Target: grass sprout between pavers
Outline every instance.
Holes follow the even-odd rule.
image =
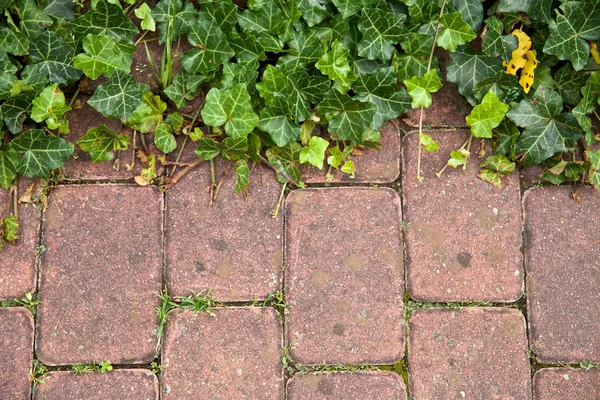
[[[354,162],[363,147],[380,148],[380,127],[414,109],[419,110],[419,156],[416,163],[417,179],[421,179],[420,151],[436,151],[439,146],[423,129],[423,115],[433,102],[432,95],[442,87],[439,50],[450,52],[447,76],[474,109],[464,120],[472,135],[450,154],[445,168],[465,166],[475,153],[482,159],[479,178],[501,188],[503,176],[514,173],[516,165],[543,164],[543,179],[552,183],[587,182],[600,188],[600,151],[591,147],[600,138],[597,127],[600,86],[600,5],[594,0],[562,3],[545,2],[541,7],[506,0],[490,3],[437,0],[363,0],[355,2],[325,1],[315,4],[295,0],[182,2],[162,0],[152,6],[142,1],[76,1],[64,7],[51,2],[17,0],[5,2],[0,20],[2,67],[0,75],[0,187],[11,190],[9,205],[0,216],[1,244],[18,238],[17,181],[20,176],[63,181],[60,169],[78,145],[94,163],[114,161],[117,151],[132,159],[123,166],[132,171],[136,162],[144,167],[135,174],[135,183],[168,189],[197,165],[207,161],[214,172],[214,159],[219,156],[232,163],[238,193],[247,194],[252,163],[262,163],[273,169],[284,186],[304,187],[300,166],[306,164],[326,171],[330,181],[334,170],[353,176],[356,170]],[[92,93],[87,104],[108,119],[120,120],[122,129],[113,129],[108,122],[92,127],[73,143],[64,139],[70,130],[68,115],[76,115],[85,105],[79,94]],[[493,148],[491,155],[472,149],[473,138],[491,140]],[[220,185],[213,172],[209,192],[210,205],[218,197]],[[194,145],[196,161],[180,162],[184,147]],[[121,168],[120,157],[113,166]]]

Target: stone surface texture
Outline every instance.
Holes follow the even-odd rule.
[[[258,298],[266,298],[269,293],[280,289],[283,263],[283,217],[272,218],[271,213],[279,198],[281,187],[272,171],[256,165],[250,174],[250,193],[247,198],[235,192],[235,171],[225,163],[217,162],[215,169],[216,179],[222,183],[217,200],[212,207],[208,206],[209,195],[205,189],[211,182],[209,164],[205,162],[181,180],[166,194],[166,257],[167,261],[166,276],[171,294],[184,295],[210,290],[215,297],[223,301],[251,301]]]
[[[355,150],[355,154],[350,157],[354,163],[356,170],[353,178],[349,175],[335,169],[332,169],[333,182],[341,182],[350,183],[354,182],[383,183],[389,183],[394,181],[399,177],[400,171],[400,157],[401,151],[400,146],[401,140],[399,131],[391,122],[387,122],[380,130],[381,138],[381,144],[380,151],[369,148],[363,148]],[[324,164],[323,170],[319,170],[313,167],[305,167],[301,168],[302,175],[305,183],[322,183],[327,182],[328,165]]]
[[[408,365],[410,392],[413,398],[422,400],[457,399],[489,400],[494,399],[531,400],[531,386],[529,361],[526,354],[527,342],[524,316],[516,309],[484,308],[475,308],[452,309],[436,308],[415,310],[409,320],[408,355]]]
[[[595,399],[600,399],[600,370],[592,370],[586,371],[581,369],[563,368],[549,368],[538,371],[534,377],[534,396],[535,400],[540,400]]]
[[[376,371],[362,371],[360,372],[322,373],[316,374],[296,375],[289,380],[287,386],[287,400],[293,400],[392,400],[403,400],[407,399],[405,386],[400,375],[392,372]]]
[[[444,127],[466,127],[465,117],[471,112],[471,107],[463,97],[459,94],[456,84],[449,82],[444,82],[442,88],[438,91],[432,94],[432,105],[428,108],[424,110],[423,123],[423,127],[431,127],[435,128]],[[410,126],[419,127],[420,109],[412,109],[407,114],[403,121]]]
[[[43,242],[47,251],[42,255],[36,343],[37,357],[46,364],[51,365],[108,360],[115,364],[149,363],[155,356],[157,321],[154,309],[160,304],[157,294],[161,291],[162,195],[154,188],[145,188],[128,185],[74,185],[54,188],[45,216]]]
[[[524,287],[522,245],[519,177],[516,173],[504,179],[504,189],[498,189],[478,178],[480,160],[476,157],[482,142],[474,139],[471,145],[472,157],[468,162],[466,170],[448,167],[440,179],[435,175],[447,162],[450,152],[461,147],[468,138],[469,132],[465,130],[440,132],[431,132],[432,137],[439,142],[440,148],[436,153],[422,152],[422,183],[416,180],[418,132],[412,132],[404,139],[403,154],[403,194],[407,244],[406,261],[408,290],[412,298],[423,301],[476,301],[509,302],[516,301],[522,296]],[[486,154],[490,155],[490,147],[485,143]]]
[[[290,346],[293,359],[302,365],[333,364],[392,364],[400,359],[404,352],[402,239],[400,225],[400,199],[395,191],[385,188],[322,188],[293,191],[288,197],[286,203],[286,282],[289,317],[286,321],[286,343]]]
[[[251,308],[233,307],[214,310],[215,317],[205,313],[194,314],[190,311],[178,311],[171,314],[165,332],[162,362],[165,367],[162,374],[162,396],[163,400],[198,399],[225,400],[232,399],[248,400],[261,399],[283,399],[284,387],[282,358],[282,328],[279,314],[273,308]]]
[[[30,394],[31,386],[29,375],[32,366],[33,348],[34,326],[33,319],[31,313],[25,308],[16,307],[14,308],[0,308],[0,399],[5,400],[30,400]]]
[[[524,197],[526,266],[527,272],[527,299],[531,339],[538,361],[545,363],[578,363],[582,361],[600,362],[600,336],[598,332],[600,317],[600,246],[598,231],[600,224],[600,194],[591,187],[577,187],[578,203],[571,196],[574,190],[569,186],[536,188],[527,191]]]
[[[44,382],[36,385],[34,400],[158,400],[158,381],[155,375],[148,370],[136,369],[121,369],[103,373],[86,373],[74,374],[69,371],[56,371],[47,373],[44,377]]]
[[[39,240],[40,214],[40,205],[20,203],[18,207],[19,227],[19,237],[15,243],[6,243],[0,254],[0,301],[22,298],[28,292],[35,291],[37,269],[36,264],[37,259],[36,250]],[[0,219],[4,217],[4,208],[8,203],[12,215],[13,196],[9,197],[9,191],[0,189]],[[22,179],[19,184],[18,197],[24,195],[35,183],[31,180]]]

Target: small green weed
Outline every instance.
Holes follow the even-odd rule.
[[[36,307],[40,302],[35,294],[28,292],[25,296],[20,299],[14,300],[4,301],[0,303],[2,307],[23,307],[27,309],[34,315],[36,314]]]
[[[592,369],[596,369],[600,367],[600,364],[595,362],[584,361],[579,364],[580,368],[584,369],[584,370],[588,371]]]
[[[39,360],[35,359],[33,361],[33,367],[31,372],[30,373],[30,381],[34,383],[34,385],[36,384],[43,383],[44,381],[44,375],[48,370],[48,368],[42,363]]]
[[[114,369],[110,361],[102,361],[97,364],[95,363],[87,364],[79,363],[72,365],[71,369],[74,374],[77,374],[87,372],[92,372],[105,373]]]
[[[153,374],[158,375],[164,370],[164,366],[161,364],[155,361],[151,363],[150,368],[150,369]]]

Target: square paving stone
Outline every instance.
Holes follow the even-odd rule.
[[[424,110],[423,123],[423,127],[432,127],[436,128],[447,127],[466,127],[465,117],[471,112],[471,107],[460,93],[458,92],[456,84],[444,81],[443,86],[438,92],[432,93],[432,105]],[[419,127],[420,109],[413,109],[408,112],[404,122],[409,125],[415,127]]]
[[[210,184],[210,172],[209,163],[204,163],[185,176],[167,193],[166,230],[166,254],[167,260],[166,275],[170,293],[176,295],[187,295],[210,289],[215,297],[223,301],[251,301],[257,298],[266,298],[269,293],[280,289],[283,261],[283,217],[272,218],[271,211],[277,203],[281,190],[281,184],[277,182],[272,171],[256,165],[250,173],[249,195],[245,197],[235,193],[235,172],[232,164],[217,161],[214,172],[218,182],[226,172],[217,200],[212,207],[208,206],[209,195],[205,190]]]
[[[400,157],[401,151],[400,147],[401,139],[399,131],[390,121],[380,129],[381,139],[380,151],[369,148],[360,149],[361,154],[351,156],[351,160],[354,162],[356,170],[354,178],[333,168],[331,174],[334,182],[357,182],[380,183],[389,183],[395,181],[398,177],[400,173]],[[328,165],[324,164],[323,171],[313,167],[304,166],[300,169],[305,183],[322,183],[327,182]]]
[[[32,365],[33,357],[34,322],[31,314],[26,308],[0,308],[0,399],[5,400],[30,400],[31,383],[29,377]]]
[[[527,342],[524,316],[519,311],[512,309],[490,308],[464,308],[460,310],[438,308],[434,309],[417,309],[409,320],[408,355],[409,383],[411,396],[420,400],[459,399],[485,400],[498,399],[509,399],[514,400],[531,399],[531,385],[529,361],[526,354]]]
[[[19,228],[19,237],[15,243],[6,243],[4,248],[0,253],[0,300],[9,300],[21,298],[27,293],[35,290],[37,270],[36,265],[36,247],[39,241],[40,209],[35,204],[18,204]],[[10,202],[10,211],[13,207],[13,197],[9,198],[9,191],[0,189],[0,218],[4,217],[4,211],[7,203]],[[36,183],[31,180],[20,180],[18,196],[24,194],[28,187]]]
[[[401,215],[399,195],[389,188],[319,188],[293,191],[288,197],[286,204],[286,282],[289,317],[286,321],[286,342],[291,348],[293,360],[302,365],[335,364],[392,364],[402,358],[404,349],[402,237],[400,226]]]
[[[438,302],[469,301],[514,302],[522,296],[524,284],[523,275],[521,198],[518,173],[504,178],[504,189],[498,189],[478,178],[480,160],[477,156],[481,141],[474,138],[471,147],[473,157],[468,161],[466,170],[448,167],[440,178],[434,174],[447,164],[450,152],[461,147],[468,138],[469,132],[465,130],[428,132],[439,142],[440,149],[434,153],[422,152],[422,183],[416,180],[418,132],[412,132],[404,139],[403,156],[403,199],[407,246],[406,261],[408,289],[411,297],[418,300]],[[489,144],[485,143],[486,154],[491,155]]]
[[[139,369],[122,369],[104,373],[97,373],[91,372],[76,374],[69,371],[60,371],[50,372],[44,375],[44,381],[36,386],[34,400],[158,400],[158,380],[150,371]]]
[[[600,336],[598,332],[600,317],[600,237],[598,229],[600,225],[600,193],[591,187],[577,187],[578,203],[571,196],[573,190],[570,186],[529,189],[524,196],[526,265],[527,275],[527,294],[529,333],[538,360],[543,363],[578,363],[584,361],[600,362]]]
[[[303,375],[297,374],[288,381],[287,388],[287,400],[293,400],[378,400],[406,400],[406,389],[401,376],[395,373],[379,371],[373,372],[368,372],[351,372],[307,374]]]
[[[600,370],[592,370],[586,371],[581,369],[563,368],[549,368],[538,371],[534,377],[534,396],[535,400],[558,400],[577,399],[581,400],[588,399],[600,399]]]
[[[155,357],[157,318],[154,310],[160,303],[162,261],[162,196],[156,188],[127,185],[73,185],[57,187],[51,194],[48,208],[45,214],[43,241],[47,251],[42,255],[38,311],[36,348],[38,359],[49,365],[56,365],[109,360],[114,364],[149,363]]]
[[[162,393],[163,400],[196,399],[227,400],[231,399],[258,400],[279,400],[283,398],[284,386],[283,366],[281,361],[282,353],[282,328],[279,314],[273,308],[252,308],[232,307],[214,309],[215,317],[205,313],[196,314],[192,312],[179,310],[170,315],[165,331],[163,356]]]

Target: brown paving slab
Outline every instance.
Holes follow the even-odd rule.
[[[295,362],[305,365],[330,364],[392,364],[402,357],[404,348],[402,240],[400,226],[401,213],[399,195],[389,188],[319,188],[293,191],[288,197],[286,203],[286,282],[289,316],[286,322],[286,343],[292,347],[291,354]]]
[[[400,375],[392,372],[377,371],[369,372],[351,372],[307,374],[303,375],[297,374],[288,381],[287,388],[287,400],[324,400],[328,399],[335,400],[403,400],[407,399],[405,385]]]
[[[215,317],[205,313],[195,314],[189,311],[178,310],[170,315],[165,331],[163,356],[162,361],[164,368],[162,375],[162,398],[166,400],[210,399],[219,400],[238,399],[242,400],[269,399],[277,400],[282,399],[284,390],[282,356],[282,337],[280,315],[273,309],[233,307],[214,309]]]
[[[31,369],[33,358],[33,348],[34,326],[32,315],[27,309],[18,307],[10,308],[0,308],[0,399],[5,400],[29,400],[31,387],[29,376]]]
[[[56,371],[45,374],[43,383],[36,385],[34,399],[39,400],[158,400],[158,380],[150,371],[138,369],[122,369],[104,373],[94,373],[94,372],[75,374],[69,371]]]
[[[270,293],[280,289],[283,261],[283,222],[282,211],[277,219],[272,218],[271,212],[278,200],[281,188],[272,171],[256,165],[250,174],[249,194],[247,198],[235,192],[235,172],[232,164],[216,161],[215,174],[218,181],[225,171],[229,171],[223,180],[217,201],[212,207],[208,207],[209,194],[205,191],[210,182],[210,170],[208,162],[202,164],[178,182],[166,195],[167,202],[166,253],[167,260],[166,275],[170,293],[177,295],[188,295],[210,289],[215,297],[224,301],[251,301],[257,298],[265,298]]]
[[[58,187],[52,192],[45,216],[43,242],[47,251],[42,255],[38,313],[36,350],[38,358],[47,365],[59,365],[108,360],[115,364],[149,363],[155,356],[157,321],[154,309],[160,304],[157,294],[161,291],[162,195],[154,188],[129,185],[72,185]]]
[[[598,231],[600,224],[600,193],[591,187],[578,186],[576,192],[580,200],[577,204],[571,197],[573,190],[571,186],[529,189],[524,196],[527,286],[528,321],[530,328],[530,336],[538,361],[545,363],[578,363],[582,361],[600,362],[600,336],[597,331],[600,317],[600,238]]]
[[[538,185],[541,183],[544,185],[550,185],[549,183],[541,179],[540,176],[544,171],[544,167],[540,165],[531,165],[527,166],[524,166],[519,169],[522,187],[527,188]]]
[[[527,342],[525,320],[522,314],[514,309],[486,308],[464,308],[460,310],[438,308],[415,310],[409,321],[408,356],[410,395],[419,400],[460,399],[486,400],[495,399],[509,399],[514,400],[531,399],[530,365],[526,354]]]
[[[591,370],[587,371],[579,369],[565,368],[549,368],[538,371],[534,377],[534,396],[535,400],[555,400],[578,399],[582,400],[587,399],[600,399],[600,370]]]
[[[381,129],[381,142],[380,151],[368,148],[361,149],[362,154],[351,156],[351,160],[354,162],[356,170],[353,179],[350,175],[342,173],[338,170],[332,169],[333,182],[358,182],[381,183],[389,183],[395,181],[398,177],[400,173],[400,144],[401,140],[399,130],[392,123],[388,122]],[[301,170],[304,182],[309,183],[323,183],[328,181],[326,177],[328,170],[328,166],[324,165],[323,171],[313,167],[303,166]]]
[[[473,154],[473,159],[468,162],[466,170],[448,167],[440,179],[435,175],[447,162],[450,152],[461,147],[470,133],[466,130],[429,132],[441,147],[436,153],[422,152],[422,183],[416,180],[418,133],[412,132],[404,139],[403,154],[403,199],[407,244],[407,286],[412,298],[424,301],[478,301],[511,302],[521,298],[523,291],[523,258],[520,248],[522,244],[519,177],[516,173],[504,179],[504,189],[498,189],[478,178],[480,160]],[[473,153],[478,151],[481,140],[474,140],[472,144]],[[487,155],[491,148],[486,144]]]
[[[432,93],[432,105],[424,110],[423,123],[423,127],[462,127],[466,126],[465,118],[471,111],[471,107],[458,91],[456,84],[444,81],[443,87],[438,92]],[[419,127],[420,109],[411,109],[403,120],[408,126]]]
[[[9,300],[21,298],[27,293],[35,290],[37,270],[36,265],[36,247],[39,241],[40,213],[39,207],[33,204],[18,204],[19,228],[19,239],[13,243],[6,243],[4,248],[0,253],[0,300]],[[5,207],[9,201],[11,213],[13,208],[13,197],[9,197],[9,191],[0,189],[0,219],[4,216]],[[18,196],[23,195],[29,186],[34,185],[36,181],[29,179],[20,179]]]

